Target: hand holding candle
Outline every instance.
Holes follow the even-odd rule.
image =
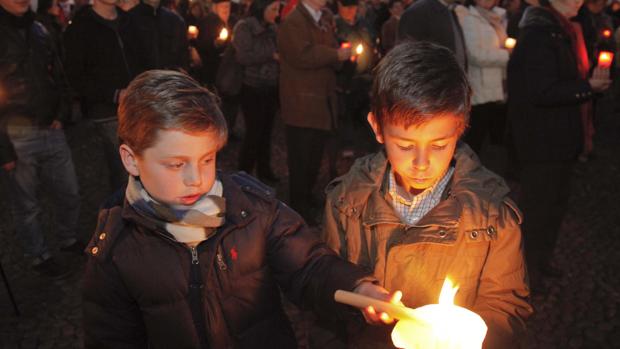
[[[337,52],[339,61],[344,61],[351,58],[351,44],[348,42],[342,42]]]

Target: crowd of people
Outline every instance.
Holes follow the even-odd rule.
[[[163,347],[171,340],[192,347],[250,346],[257,341],[284,347],[295,345],[279,304],[278,286],[298,305],[307,305],[325,318],[323,307],[347,318],[346,312],[335,308],[329,295],[338,287],[397,302],[401,297],[387,291],[404,290],[403,303],[418,306],[432,301],[446,273],[454,276],[463,288],[458,301],[483,317],[490,329],[485,348],[508,348],[518,342],[532,309],[526,300],[530,292],[544,292],[542,278],[562,276],[552,261],[552,253],[568,203],[572,166],[593,156],[596,100],[611,87],[620,21],[620,2],[599,0],[473,0],[332,0],[243,0],[239,3],[228,0],[98,0],[71,3],[67,0],[0,0],[0,164],[11,194],[10,206],[18,236],[34,270],[45,276],[62,277],[69,271],[55,260],[42,231],[39,186],[48,186],[53,196],[60,249],[68,253],[90,253],[85,281],[86,336],[92,348],[127,344]],[[75,236],[80,199],[77,176],[63,129],[76,121],[91,124],[107,163],[112,198],[104,204],[97,232],[87,246]],[[272,130],[277,114],[285,125],[290,208],[274,198],[270,188],[284,178],[271,164]],[[369,152],[356,148],[363,137],[375,144],[372,154],[359,158],[348,173],[328,184],[326,203],[314,191],[324,153],[333,179],[337,157],[354,158]],[[237,168],[246,173],[233,175],[215,174],[215,154],[232,138],[239,113],[245,126]],[[504,147],[511,165],[505,175],[520,186],[517,204],[510,200],[505,180],[484,168],[479,159],[487,144]],[[379,347],[389,341],[384,327],[358,329],[343,336],[352,344]],[[190,251],[191,260],[173,267],[165,262]],[[372,308],[363,311],[369,323],[381,322]],[[216,277],[199,263],[216,265]],[[202,297],[205,287],[217,295],[214,299]],[[176,328],[175,336],[167,337],[163,328]],[[175,278],[161,278],[161,270],[168,270]],[[322,227],[319,237],[306,225]],[[235,263],[242,252],[252,260]],[[190,308],[178,305],[187,295]],[[241,281],[244,291],[230,286]]]

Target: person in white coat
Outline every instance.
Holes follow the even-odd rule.
[[[479,154],[487,134],[493,144],[502,144],[505,128],[505,103],[506,93],[504,85],[505,71],[509,58],[509,50],[504,46],[507,38],[505,10],[497,7],[497,0],[469,0],[466,4],[468,8],[462,8],[456,12],[463,30],[468,61],[468,75],[473,92],[470,126],[464,137],[465,142],[469,144],[471,148]]]

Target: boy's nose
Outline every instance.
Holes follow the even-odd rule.
[[[426,170],[428,168],[430,163],[428,154],[422,151],[421,151],[417,153],[412,162],[413,167],[417,170],[422,171]]]
[[[184,177],[184,184],[188,186],[200,186],[202,183],[202,177],[200,169],[196,168],[189,168]]]

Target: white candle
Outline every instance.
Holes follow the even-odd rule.
[[[488,328],[481,317],[467,309],[452,304],[458,287],[453,286],[451,281],[446,277],[439,299],[439,304],[431,304],[414,309],[416,321],[402,320],[397,323],[392,333],[392,339],[395,346],[399,348],[412,349],[480,349],[484,340]]]

